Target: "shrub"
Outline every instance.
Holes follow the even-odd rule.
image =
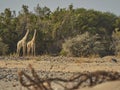
[[[112,37],[113,39],[113,43],[114,47],[113,47],[115,50],[115,55],[120,55],[120,30],[119,32],[117,28],[114,33],[113,31]]]
[[[91,35],[87,32],[81,35],[77,35],[76,37],[72,38],[69,39],[64,42],[62,46],[62,53],[63,51],[67,53],[67,55],[72,56],[86,56],[95,55],[104,56],[107,52],[105,51],[105,47],[104,42],[103,44],[101,38],[98,34],[94,35]]]
[[[0,55],[5,55],[8,51],[8,45],[2,42],[2,39],[0,37]]]

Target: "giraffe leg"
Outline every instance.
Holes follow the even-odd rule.
[[[20,48],[17,48],[17,54],[19,57],[20,53]]]
[[[30,47],[27,47],[27,55],[30,56]]]
[[[18,43],[17,48],[17,53],[19,57],[20,55],[20,50],[21,48]]]
[[[34,47],[32,47],[32,56],[34,56]]]
[[[23,56],[27,55],[26,54],[26,46],[23,46]]]
[[[35,50],[35,44],[33,47],[33,55],[35,56],[36,55]]]

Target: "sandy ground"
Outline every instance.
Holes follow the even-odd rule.
[[[28,64],[31,64],[35,69],[35,70],[39,71],[50,72],[55,72],[72,73],[76,73],[80,72],[89,71],[91,72],[100,70],[111,71],[115,71],[120,72],[120,58],[118,57],[112,56],[108,56],[101,58],[86,58],[68,57],[61,57],[63,56],[57,57],[44,56],[40,56],[36,57],[27,57],[23,58],[23,57],[20,58],[0,57],[0,70],[2,70],[4,71],[0,71],[0,86],[0,90],[27,90],[20,85],[19,82],[15,82],[14,80],[9,80],[5,81],[5,77],[4,79],[1,78],[4,74],[5,76],[6,70],[8,73],[8,74],[12,72],[16,74],[19,70],[23,70],[27,68]],[[116,81],[118,82],[113,82],[105,84],[102,84],[102,86],[98,85],[90,89],[84,88],[86,89],[79,89],[82,90],[120,90],[120,81]],[[112,85],[116,87],[108,87],[112,84]],[[15,71],[10,71],[11,70],[12,70],[15,69]],[[55,89],[58,90],[63,90],[61,89]],[[103,89],[103,87],[105,88],[107,89]],[[62,74],[58,75],[61,76]],[[7,69],[9,70],[8,72]],[[5,70],[3,70],[4,68]],[[112,89],[113,88],[115,89]]]
[[[94,86],[95,87],[89,88],[84,88],[79,90],[120,90],[120,81],[112,81],[110,82],[102,83],[102,84]]]
[[[12,68],[10,69],[15,68],[19,68],[17,69],[26,68],[30,63],[36,70],[49,71],[53,71],[70,72],[75,72],[92,71],[102,70],[111,71],[116,71],[120,72],[120,58],[117,58],[113,56],[107,56],[103,58],[81,58],[65,57],[54,57],[44,56],[40,56],[42,57],[31,58],[27,58],[19,60],[20,59],[16,60],[0,60],[0,68],[9,68],[7,69]],[[111,59],[115,59],[118,61],[116,62],[115,62]],[[26,59],[28,60],[25,60]]]

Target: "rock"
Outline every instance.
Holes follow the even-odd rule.
[[[118,62],[117,59],[113,58],[112,57],[111,61],[117,63]]]

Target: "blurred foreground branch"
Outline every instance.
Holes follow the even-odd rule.
[[[51,83],[54,82],[54,83],[59,85],[65,89],[63,90],[73,90],[77,89],[87,83],[87,86],[93,86],[103,82],[110,81],[120,80],[120,73],[116,72],[108,71],[109,72],[105,71],[87,72],[81,73],[80,73],[76,76],[73,77],[69,79],[53,78],[48,78],[44,79],[39,77],[39,76],[36,72],[32,66],[33,65],[29,65],[29,67],[31,71],[32,76],[31,76],[27,74],[23,71],[21,71],[18,73],[19,77],[19,80],[22,86],[26,87],[29,90],[54,90]],[[66,83],[67,84],[62,84],[58,82]],[[69,83],[72,83],[72,85],[69,85]]]

